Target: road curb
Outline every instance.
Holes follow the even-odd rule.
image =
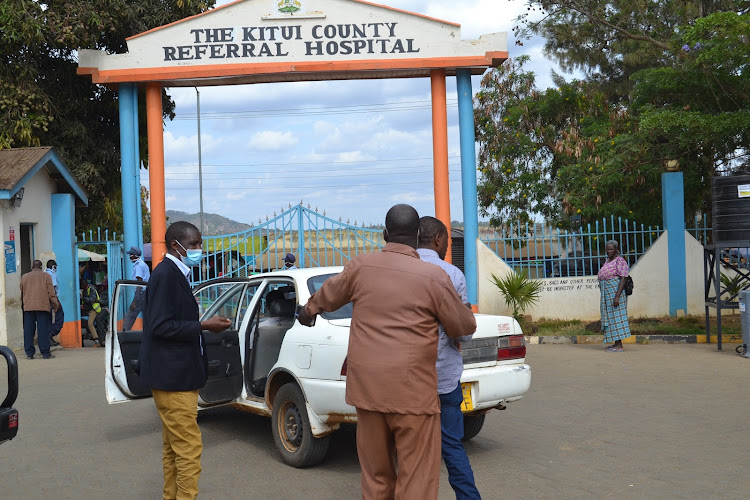
[[[686,344],[707,343],[707,337],[704,333],[697,335],[634,335],[622,340],[624,344]],[[604,342],[602,335],[572,335],[568,336],[564,335],[558,336],[527,336],[526,341],[528,345],[551,344],[599,344]],[[722,337],[722,343],[742,343],[742,336],[739,334],[724,334]],[[716,343],[717,337],[714,333],[711,337],[711,343]]]

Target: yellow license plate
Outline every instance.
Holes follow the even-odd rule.
[[[462,401],[461,408],[462,412],[472,411],[474,407],[473,406],[471,390],[472,384],[470,383],[462,383],[463,403]]]

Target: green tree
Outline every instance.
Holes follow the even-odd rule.
[[[545,38],[544,53],[559,63],[564,71],[582,71],[587,81],[599,83],[611,100],[628,99],[632,84],[630,77],[640,70],[673,65],[677,61],[681,31],[694,23],[696,19],[718,12],[746,13],[750,7],[749,0],[674,0],[668,1],[646,0],[529,0],[527,13],[519,18],[515,30],[518,37],[522,40],[534,34]]]
[[[750,13],[739,15],[732,12],[721,12],[699,19],[683,31],[679,56],[680,64],[669,67],[644,70],[633,75],[634,87],[632,108],[640,117],[641,129],[654,149],[658,148],[662,157],[677,159],[686,179],[686,192],[699,192],[705,201],[703,207],[693,205],[689,208],[710,212],[709,179],[718,173],[726,173],[750,167],[750,59]]]
[[[592,2],[547,2],[551,9],[544,20],[525,26],[560,38],[546,41],[546,47],[567,68],[586,69],[583,81],[566,82],[557,76],[558,88],[541,91],[534,86],[534,75],[523,70],[524,58],[486,74],[476,98],[475,120],[480,149],[479,204],[497,226],[508,219],[525,221],[539,213],[564,228],[572,215],[580,214],[584,222],[611,215],[633,219],[649,225],[661,224],[661,176],[666,164],[677,161],[686,178],[686,218],[700,212],[710,213],[710,178],[717,173],[747,168],[750,141],[748,66],[750,51],[749,12],[715,12],[695,19],[695,12],[705,14],[711,6],[698,3],[609,2],[607,11],[583,9]],[[627,55],[593,44],[595,29],[607,29],[612,42],[645,44],[644,50],[659,50],[659,58],[634,64]],[[644,19],[662,19],[672,30],[645,30]],[[685,25],[670,25],[669,12],[688,21]],[[635,10],[630,21],[618,14],[624,5]],[[739,8],[744,2],[724,2]],[[611,50],[608,57],[593,53]],[[661,32],[664,40],[653,38]]]
[[[486,74],[476,98],[475,124],[479,150],[480,181],[478,186],[479,204],[485,215],[490,215],[493,225],[501,225],[508,221],[530,221],[537,213],[562,228],[570,228],[570,216],[577,215],[588,221],[612,215],[633,219],[647,224],[660,222],[659,192],[647,187],[658,183],[660,168],[645,160],[647,150],[638,132],[638,121],[622,106],[612,105],[594,83],[575,81],[542,91],[536,88],[533,74],[522,69],[528,58],[522,57]]]
[[[114,228],[121,227],[120,190],[119,118],[116,89],[93,84],[89,79],[76,75],[78,49],[96,49],[114,53],[126,52],[126,37],[202,12],[214,5],[213,0],[63,0],[59,1],[5,0],[0,3],[0,137],[0,148],[32,146],[54,146],[89,196],[89,208],[77,211],[77,228],[82,229],[99,225]],[[164,92],[165,117],[174,117],[174,104]],[[144,122],[140,125],[142,150],[141,158],[145,160],[146,127]],[[144,103],[143,94],[138,102]]]

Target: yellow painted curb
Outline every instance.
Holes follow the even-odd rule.
[[[722,334],[722,343],[742,343],[742,334]],[[707,337],[704,333],[700,335],[696,335],[696,343],[707,343]],[[711,334],[711,343],[717,343],[719,337],[715,334]]]

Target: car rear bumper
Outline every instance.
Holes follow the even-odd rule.
[[[304,379],[300,379],[300,383],[310,408],[318,417],[324,423],[330,425],[338,424],[348,422],[356,422],[356,409],[345,402],[345,392],[346,384],[345,380]]]
[[[518,400],[529,390],[531,378],[531,367],[526,364],[514,364],[489,367],[464,369],[461,379],[461,383],[470,383],[473,406],[473,411],[490,409],[501,404]]]

